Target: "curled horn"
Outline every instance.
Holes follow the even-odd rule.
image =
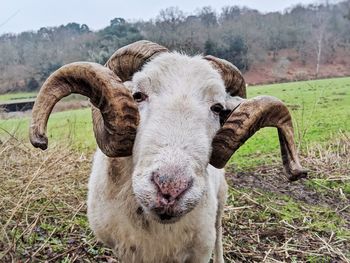
[[[306,177],[307,171],[301,167],[294,143],[293,134],[293,129],[291,116],[286,106],[279,100],[270,96],[260,96],[255,98],[247,100],[243,100],[239,106],[232,112],[222,127],[213,139],[213,149],[210,163],[217,168],[223,168],[234,152],[259,129],[265,127],[277,127],[279,138],[282,157],[284,168],[289,180],[294,181],[300,178]]]
[[[289,180],[293,181],[307,176],[307,171],[301,167],[294,141],[293,127],[290,113],[285,105],[279,100],[273,97],[267,96],[262,96],[247,100],[242,100],[238,106],[234,109],[226,120],[222,127],[217,133],[212,142],[212,154],[210,160],[210,164],[217,168],[223,168],[237,149],[257,131],[261,128],[266,127],[277,127],[279,137],[282,159],[285,171]],[[205,58],[220,72],[225,84],[227,93],[233,96],[238,96],[242,98],[246,98],[246,87],[244,79],[239,70],[232,64],[228,61],[211,56],[206,56]]]
[[[30,141],[34,147],[38,147],[44,150],[48,145],[48,140],[46,134],[47,121],[54,106],[60,99],[73,93],[77,93],[89,97],[92,103],[99,111],[101,115],[100,124],[97,129],[94,129],[97,142],[100,148],[107,156],[116,157],[126,156],[131,154],[134,139],[136,135],[136,130],[139,120],[138,109],[131,95],[123,85],[118,77],[109,69],[99,64],[84,62],[76,62],[62,67],[52,74],[44,83],[37,97],[32,114],[32,122],[30,128]]]
[[[139,120],[139,115],[137,107],[130,93],[122,83],[130,79],[135,72],[141,69],[142,65],[161,52],[166,52],[167,49],[154,43],[147,41],[139,41],[117,50],[114,54],[107,62],[105,67],[95,63],[81,62],[69,64],[59,69],[51,75],[43,85],[39,93],[34,106],[32,116],[32,121],[30,129],[30,140],[33,146],[43,149],[47,149],[48,141],[46,134],[47,121],[54,106],[60,99],[72,93],[76,93],[81,94],[90,98],[92,104],[93,124],[94,131],[97,143],[101,150],[109,157],[122,157],[131,155],[137,127]]]
[[[164,52],[168,52],[168,49],[162,46],[152,42],[145,40],[141,40],[128,45],[117,50],[110,58],[106,63],[105,66],[111,69],[123,82],[131,80],[134,73],[140,70],[143,65],[159,54]]]
[[[246,98],[246,86],[245,81],[241,73],[237,67],[236,67],[231,63],[223,59],[220,59],[216,57],[209,55],[203,57],[207,60],[218,70],[222,77],[224,81],[227,93],[232,96],[238,96],[242,98]]]

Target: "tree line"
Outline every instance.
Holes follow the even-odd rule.
[[[209,54],[229,60],[244,72],[249,70],[254,63],[263,62],[271,58],[275,60],[282,49],[289,49],[297,52],[301,64],[314,64],[316,77],[323,63],[331,62],[337,52],[350,53],[350,0],[335,4],[329,4],[297,5],[283,12],[272,12],[264,14],[250,8],[234,6],[226,6],[218,12],[210,7],[202,7],[192,14],[186,14],[178,8],[170,7],[160,11],[157,17],[148,21],[129,22],[122,18],[116,18],[110,21],[110,25],[98,31],[92,31],[86,24],[71,23],[57,27],[44,27],[36,31],[25,32],[18,34],[4,34],[0,36],[0,93],[12,91],[29,91],[36,90],[49,75],[53,71],[67,63],[81,60],[97,62],[103,64],[113,53],[118,48],[138,40],[147,39],[163,45],[173,50],[183,51],[189,54]],[[350,64],[350,54],[347,62]]]

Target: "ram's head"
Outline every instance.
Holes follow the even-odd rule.
[[[212,169],[209,164],[217,168],[223,168],[234,152],[260,128],[268,126],[277,127],[280,143],[283,164],[289,180],[295,180],[306,175],[299,162],[294,143],[291,117],[285,105],[276,98],[264,96],[247,100],[245,81],[237,68],[227,61],[211,56],[202,56],[189,57],[182,54],[170,52],[165,48],[149,41],[139,41],[118,50],[104,66],[94,63],[80,62],[67,65],[54,72],[44,84],[40,91],[34,106],[32,124],[30,130],[30,140],[35,147],[46,149],[48,142],[45,132],[48,119],[55,104],[62,98],[72,93],[78,93],[89,97],[92,104],[93,126],[97,143],[102,152],[107,156],[113,158],[132,156],[133,164],[132,178],[134,194],[144,209],[155,218],[163,222],[173,222],[193,209],[200,201],[207,188],[207,169]]]

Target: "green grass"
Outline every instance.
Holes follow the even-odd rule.
[[[349,196],[350,199],[350,182],[336,181],[332,181],[321,178],[311,178],[313,179],[309,179],[306,183],[309,187],[317,191],[318,192],[324,192],[333,191],[336,193],[340,192],[345,196]]]
[[[0,102],[5,101],[13,100],[18,99],[25,99],[32,98],[36,97],[37,92],[18,92],[16,93],[8,93],[0,95]]]

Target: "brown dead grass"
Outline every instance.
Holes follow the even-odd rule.
[[[1,187],[0,192],[0,209],[1,213],[0,224],[0,262],[56,262],[62,260],[66,262],[98,262],[107,261],[110,257],[110,252],[101,248],[97,243],[87,225],[86,216],[86,192],[91,156],[71,151],[64,147],[51,145],[50,150],[43,152],[31,148],[29,144],[19,141],[15,138],[10,136],[6,141],[2,141],[0,147],[0,172]]]
[[[44,152],[34,149],[29,145],[8,134],[0,143],[0,179],[1,183],[0,194],[0,262],[116,262],[111,255],[111,251],[99,244],[89,229],[86,217],[86,197],[88,176],[90,172],[92,153],[82,154],[58,145],[51,144],[49,150]],[[340,235],[337,229],[327,230],[327,226],[314,226],[307,224],[307,220],[324,220],[328,210],[332,210],[330,220],[340,219],[331,224],[350,232],[349,226],[339,222],[349,220],[349,195],[337,193],[332,189],[320,192],[307,186],[307,179],[290,185],[281,175],[280,165],[259,167],[252,172],[228,174],[228,181],[232,186],[224,218],[224,237],[225,257],[227,262],[349,262],[350,238]],[[302,161],[311,171],[310,178],[314,179],[321,178],[341,183],[349,182],[350,148],[350,139],[344,135],[326,147],[316,146],[309,149],[306,157]],[[298,215],[293,221],[283,218],[283,209],[292,204],[297,203],[296,213],[303,212],[304,216]]]

